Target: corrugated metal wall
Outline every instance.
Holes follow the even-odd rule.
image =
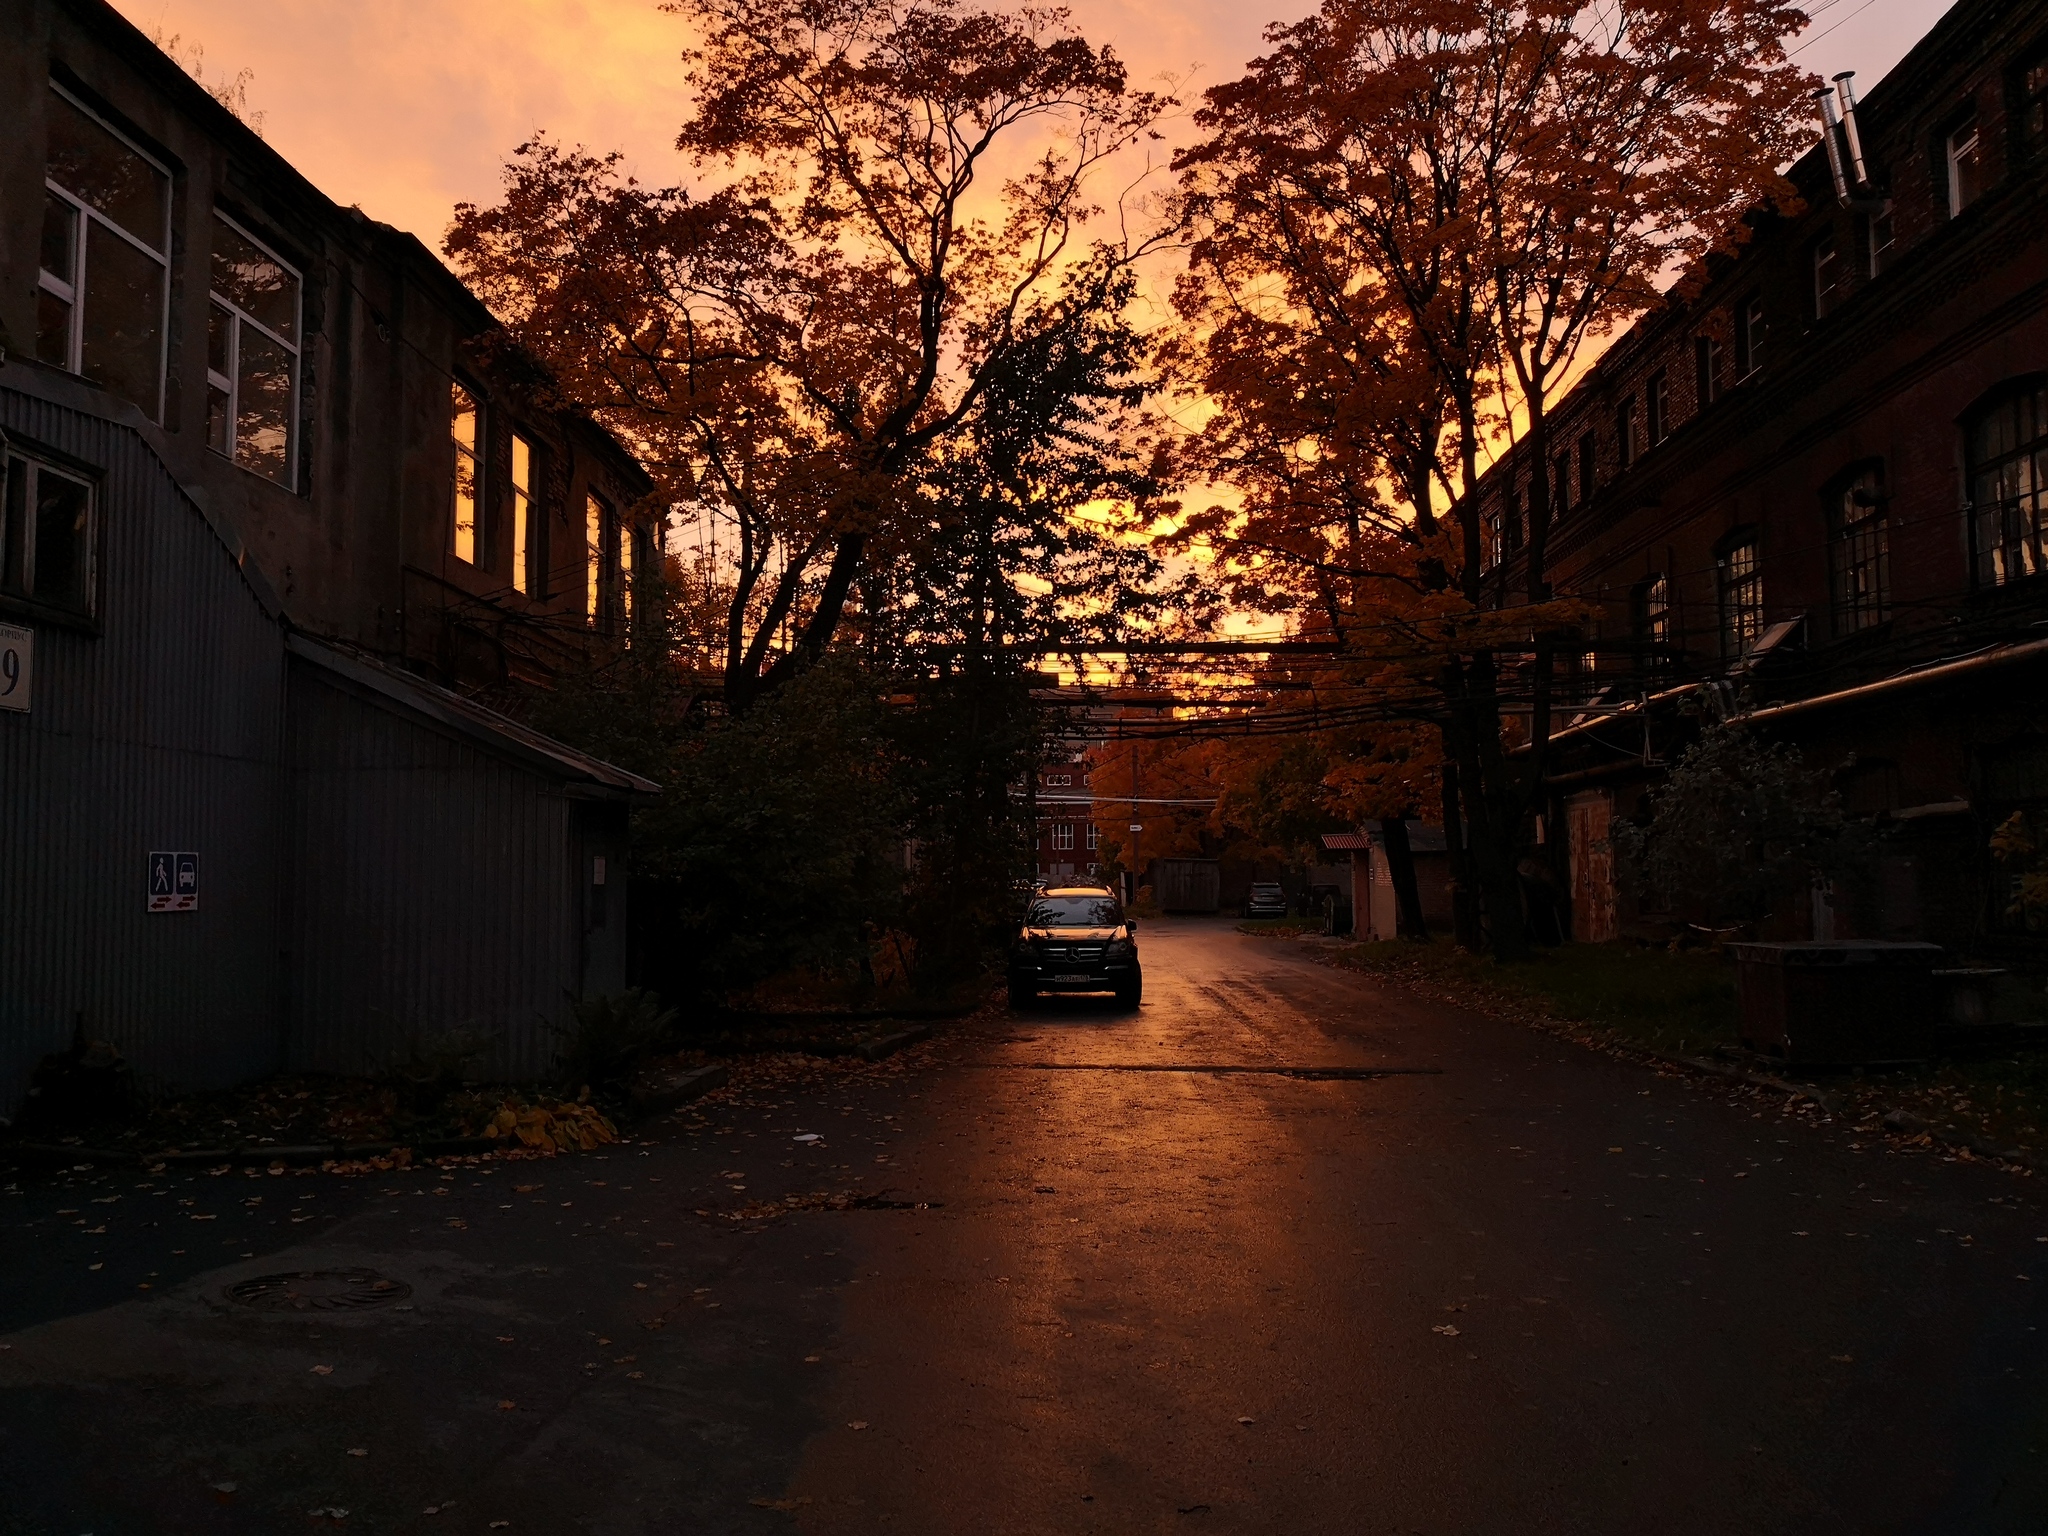
[[[290,1060],[295,1068],[355,1073],[404,1055],[414,1042],[458,1031],[477,1031],[495,1044],[478,1066],[494,1076],[531,1076],[547,1068],[582,981],[582,849],[577,806],[554,781],[510,764],[356,691],[334,674],[296,657],[291,660],[290,759],[294,770]]]
[[[278,629],[211,528],[134,429],[0,388],[0,426],[26,450],[39,443],[104,471],[99,500],[102,634],[36,623],[32,712],[0,714],[0,1115],[19,1102],[40,1056],[68,1045],[80,1014],[90,1035],[113,1041],[144,1074],[168,1086],[216,1086],[272,1068],[280,1058],[279,901],[283,656]],[[146,912],[146,855],[153,850],[198,852],[201,899],[196,913]]]

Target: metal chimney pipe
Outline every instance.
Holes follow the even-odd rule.
[[[1855,71],[1846,71],[1833,76],[1840,105],[1840,112],[1856,186],[1860,189],[1869,185],[1856,117],[1856,103],[1850,83]]]
[[[1838,203],[1846,207],[1850,196],[1837,139],[1837,124],[1834,93],[1823,87],[1814,93],[1821,104],[1824,120],[1823,137]]]

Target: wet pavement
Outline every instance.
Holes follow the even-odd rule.
[[[1073,999],[955,1029],[885,1064],[743,1069],[737,1088],[605,1154],[345,1178],[245,1173],[25,1175],[0,1196],[0,1533],[62,1536],[340,1529],[364,1532],[2032,1532],[2048,1529],[2043,1321],[2048,1229],[2036,1180],[1867,1138],[1759,1094],[1656,1073],[1316,964],[1313,946],[1240,936],[1225,922],[1163,922],[1143,931],[1148,998],[1136,1015]],[[296,1298],[247,1281],[315,1270]]]

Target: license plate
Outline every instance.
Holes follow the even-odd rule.
[[[1091,976],[1084,974],[1067,974],[1065,975],[1055,975],[1050,979],[1056,984],[1086,983],[1095,979]]]

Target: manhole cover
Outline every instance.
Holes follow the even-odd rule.
[[[277,1274],[243,1281],[225,1289],[229,1301],[259,1310],[281,1311],[332,1310],[358,1310],[386,1305],[409,1297],[412,1287],[365,1269],[340,1269]]]

